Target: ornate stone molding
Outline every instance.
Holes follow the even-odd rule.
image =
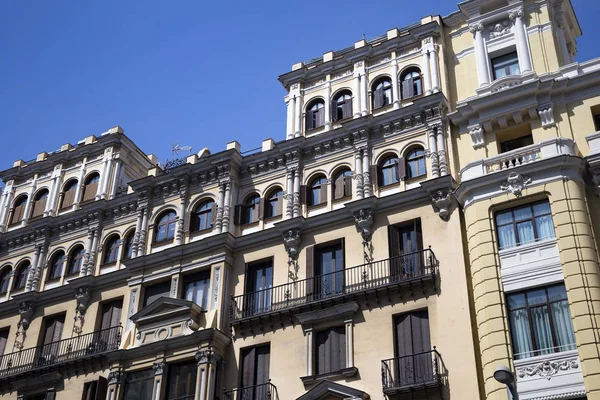
[[[482,32],[484,27],[482,21],[470,24],[469,25],[469,31],[473,34],[477,33],[476,32]]]
[[[449,189],[441,189],[431,194],[431,197],[434,208],[436,209],[441,219],[448,222],[450,215],[450,208],[452,204],[452,199],[454,191],[448,188]]]
[[[484,130],[482,126],[481,125],[477,125],[469,128],[469,133],[471,137],[472,141],[472,145],[474,149],[482,148],[485,144],[484,139]]]
[[[522,192],[529,183],[531,183],[531,179],[514,172],[511,172],[508,176],[504,184],[500,187],[502,191],[507,191],[513,194],[517,197],[520,197],[522,194]]]
[[[535,365],[518,368],[516,371],[518,378],[523,378],[537,376],[545,378],[549,380],[555,375],[562,371],[566,371],[575,369],[579,369],[578,359],[575,356],[575,358],[559,361],[547,360]]]
[[[75,297],[77,302],[77,310],[81,315],[85,315],[90,303],[91,296],[89,287],[81,287],[76,289],[75,293]]]
[[[489,29],[490,31],[489,35],[491,40],[511,33],[510,26],[509,28],[508,22],[504,21],[492,25]]]
[[[509,14],[509,19],[514,22],[516,18],[522,18],[524,14],[523,7],[520,7],[514,10],[510,11],[509,10],[508,16]]]
[[[25,332],[27,330],[33,318],[33,309],[34,305],[32,301],[24,301],[19,304],[18,311],[20,316],[19,325]]]
[[[553,109],[551,105],[546,105],[548,106],[543,106],[538,109],[538,114],[541,120],[543,129],[547,129],[556,126]]]
[[[370,242],[372,237],[373,213],[372,209],[366,208],[368,209],[361,209],[357,211],[353,214],[355,223],[363,239],[363,243]]]
[[[203,350],[196,351],[195,358],[198,364],[204,364],[211,363],[215,361],[216,361],[216,353],[210,348]]]
[[[107,378],[108,382],[108,385],[117,385],[121,383],[122,382],[123,374],[121,371],[110,371]]]
[[[166,363],[163,361],[159,361],[153,363],[152,367],[154,371],[155,376],[158,375],[162,375],[166,366]]]
[[[287,252],[290,259],[292,260],[296,260],[298,256],[301,240],[301,231],[297,228],[293,228],[283,233],[283,237],[285,248]]]

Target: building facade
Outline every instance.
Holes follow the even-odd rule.
[[[0,399],[164,400],[253,399],[505,399],[508,390],[492,376],[500,364],[514,370],[520,399],[600,399],[600,273],[598,247],[600,168],[600,62],[574,63],[580,28],[569,0],[467,0],[447,17],[427,16],[414,24],[297,65],[278,79],[286,90],[287,122],[284,141],[264,140],[259,151],[243,152],[237,142],[228,143],[224,152],[206,150],[162,165],[141,150],[118,127],[26,162],[20,160],[0,174],[5,185],[0,201]]]

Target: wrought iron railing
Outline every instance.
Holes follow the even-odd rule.
[[[111,351],[118,350],[120,344],[122,327],[118,326],[50,343],[43,345],[25,349],[0,356],[0,377],[4,377],[23,373],[60,364],[98,355]]]
[[[231,306],[231,320],[233,321],[278,311],[319,301],[402,283],[415,279],[434,276],[437,268],[437,259],[430,248],[382,260],[372,262],[326,274],[315,276],[311,278],[300,280],[254,292],[232,297]]]
[[[441,358],[434,345],[433,350],[394,358],[382,361],[382,380],[383,390],[410,388],[417,386],[433,386],[441,384],[442,380],[441,371]]]
[[[276,386],[269,381],[268,383],[261,384],[249,387],[245,387],[233,389],[228,391],[224,390],[224,400],[278,400],[278,394]]]

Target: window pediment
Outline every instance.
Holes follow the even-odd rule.
[[[321,400],[344,399],[362,399],[367,400],[371,397],[366,393],[357,389],[356,389],[327,380],[322,381],[302,396],[298,397],[297,400]]]

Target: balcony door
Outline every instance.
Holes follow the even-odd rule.
[[[246,297],[247,305],[246,310],[250,316],[269,311],[271,307],[272,301],[273,273],[273,264],[272,259],[247,265],[246,281]]]
[[[121,320],[122,304],[124,300],[121,299],[109,301],[101,304],[101,315],[100,328],[95,345],[99,347],[97,350],[102,351],[112,350],[118,348],[118,330]]]
[[[395,367],[396,370],[395,377],[398,386],[407,386],[425,383],[433,380],[433,370],[429,326],[428,313],[426,310],[403,314],[396,317],[395,322],[396,350],[397,361]]]
[[[421,275],[423,272],[424,261],[423,254],[423,244],[420,218],[406,223],[389,227],[391,264],[391,274],[392,280],[399,280]]]
[[[237,394],[236,400],[260,400],[270,398],[269,374],[270,354],[270,344],[258,346],[242,350],[241,359],[242,368],[241,383],[241,388]]]
[[[42,342],[37,359],[38,366],[49,365],[55,363],[60,355],[60,341],[62,336],[65,318],[64,314],[44,318],[44,327],[41,338]]]
[[[327,298],[337,295],[342,294],[344,289],[344,250],[343,241],[339,241],[334,244],[316,247],[314,257],[315,264],[314,279],[314,287],[317,299]]]

